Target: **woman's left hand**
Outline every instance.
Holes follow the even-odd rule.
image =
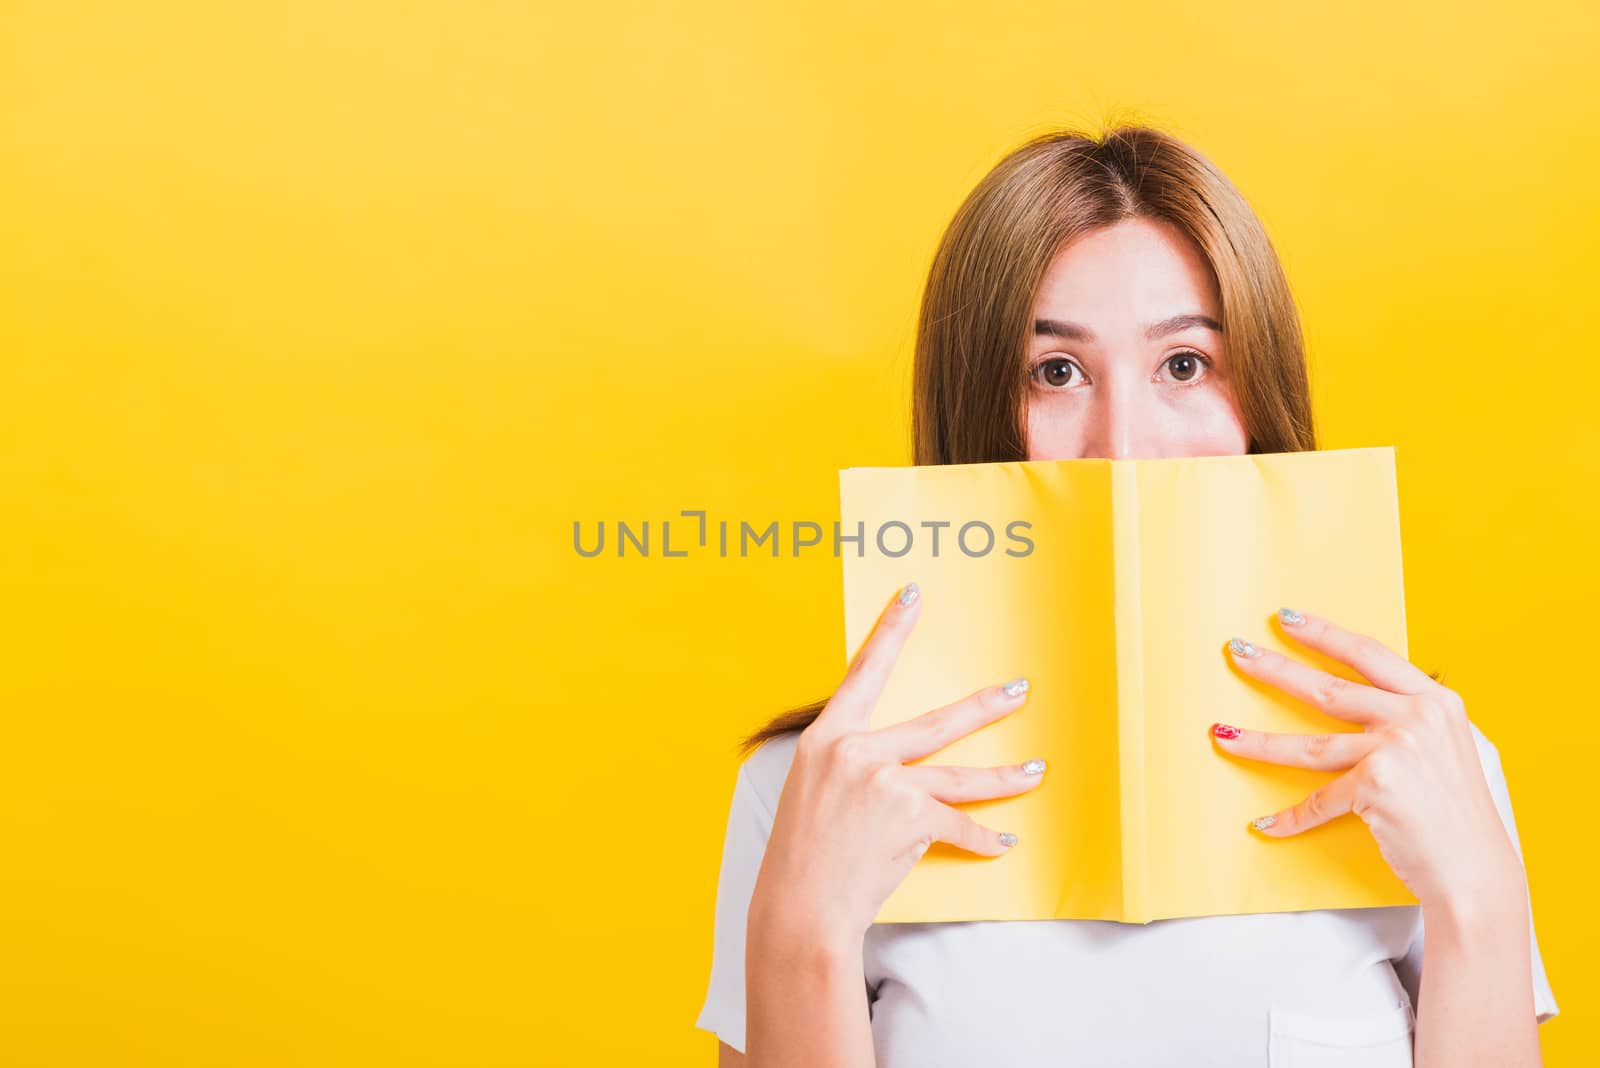
[[[1350,632],[1320,617],[1285,609],[1278,612],[1279,631],[1293,640],[1355,670],[1367,683],[1348,680],[1237,638],[1228,643],[1232,661],[1244,674],[1307,702],[1321,712],[1362,726],[1360,731],[1312,735],[1264,732],[1217,724],[1211,730],[1216,741],[1227,753],[1277,764],[1319,770],[1344,771],[1296,805],[1256,820],[1254,826],[1267,836],[1288,837],[1352,811],[1368,825],[1386,862],[1424,906],[1437,903],[1450,907],[1486,900],[1501,901],[1522,871],[1489,789],[1462,698],[1374,638]]]

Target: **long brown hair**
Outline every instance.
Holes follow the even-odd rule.
[[[1279,260],[1260,222],[1237,189],[1211,162],[1173,135],[1145,125],[1120,125],[1096,135],[1062,129],[1032,138],[1005,156],[965,198],[940,241],[925,283],[914,356],[912,421],[915,465],[1026,461],[1025,367],[1034,301],[1045,272],[1061,247],[1093,230],[1138,216],[1170,223],[1190,239],[1208,262],[1220,290],[1223,333],[1237,403],[1252,454],[1311,450],[1316,447],[1299,317]],[[740,742],[744,753],[786,733],[805,729],[826,706],[827,697],[783,713]]]

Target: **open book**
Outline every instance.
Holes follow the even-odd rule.
[[[1045,781],[1024,795],[960,805],[983,824],[1018,835],[1019,844],[1003,857],[982,857],[936,842],[879,912],[878,922],[1074,918],[1144,922],[1167,917],[1417,904],[1417,900],[1390,870],[1364,822],[1350,813],[1289,838],[1273,839],[1250,830],[1249,820],[1296,803],[1335,775],[1225,755],[1209,738],[1210,724],[1310,734],[1362,729],[1247,678],[1230,664],[1225,645],[1234,634],[1352,680],[1357,673],[1288,639],[1273,616],[1282,605],[1317,614],[1407,654],[1394,449],[1386,448],[1148,460],[1079,460],[853,469],[841,471],[841,527],[843,560],[847,657],[853,655],[898,587],[918,581],[923,609],[874,713],[874,728],[905,720],[1017,675],[1031,680],[1023,707],[916,763],[989,766],[1046,758]]]

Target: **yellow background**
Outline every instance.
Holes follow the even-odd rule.
[[[1576,1],[1475,16],[1454,5],[1092,4],[571,7],[481,3],[13,3],[0,18],[0,708],[0,1062],[24,1066],[709,1064],[715,1039],[692,1029],[709,965],[713,888],[734,767],[731,740],[780,707],[826,692],[843,664],[837,560],[578,559],[572,521],[664,519],[687,507],[734,519],[833,519],[840,466],[906,462],[908,368],[916,301],[935,239],[961,197],[1006,149],[1053,124],[1124,116],[1161,122],[1212,155],[1265,218],[1302,306],[1325,446],[1397,446],[1412,656],[1454,685],[1503,756],[1528,858],[1538,929],[1562,1016],[1542,1029],[1550,1064],[1584,1064],[1595,1054],[1592,790],[1600,365],[1591,349],[1600,159],[1596,14]]]

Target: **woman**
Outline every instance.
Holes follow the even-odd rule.
[[[1515,825],[1496,749],[1468,719],[1459,697],[1392,651],[1298,605],[1279,614],[1281,636],[1354,667],[1368,684],[1348,683],[1240,638],[1228,645],[1241,674],[1280,688],[1353,726],[1324,736],[1272,735],[1220,723],[1210,733],[1220,759],[1243,758],[1339,772],[1298,806],[1256,820],[1259,833],[1285,837],[1333,818],[1362,818],[1420,906],[1169,919],[1145,925],[1076,921],[873,924],[878,908],[935,839],[990,857],[1028,846],[954,806],[1048,787],[1044,753],[995,769],[904,766],[1025,705],[1026,680],[989,687],[908,722],[870,731],[871,710],[922,603],[914,583],[887,606],[832,699],[784,715],[753,735],[737,776],[719,882],[712,976],[698,1026],[719,1034],[721,1065],[1229,1065],[1538,1065],[1537,1023],[1558,1013],[1538,953]],[[1260,224],[1235,188],[1193,149],[1155,129],[1125,126],[1095,138],[1067,131],[1035,138],[1002,160],[963,203],[937,250],[922,305],[914,378],[916,464],[1081,458],[1146,458],[1311,450],[1315,445],[1299,323],[1281,268]]]

